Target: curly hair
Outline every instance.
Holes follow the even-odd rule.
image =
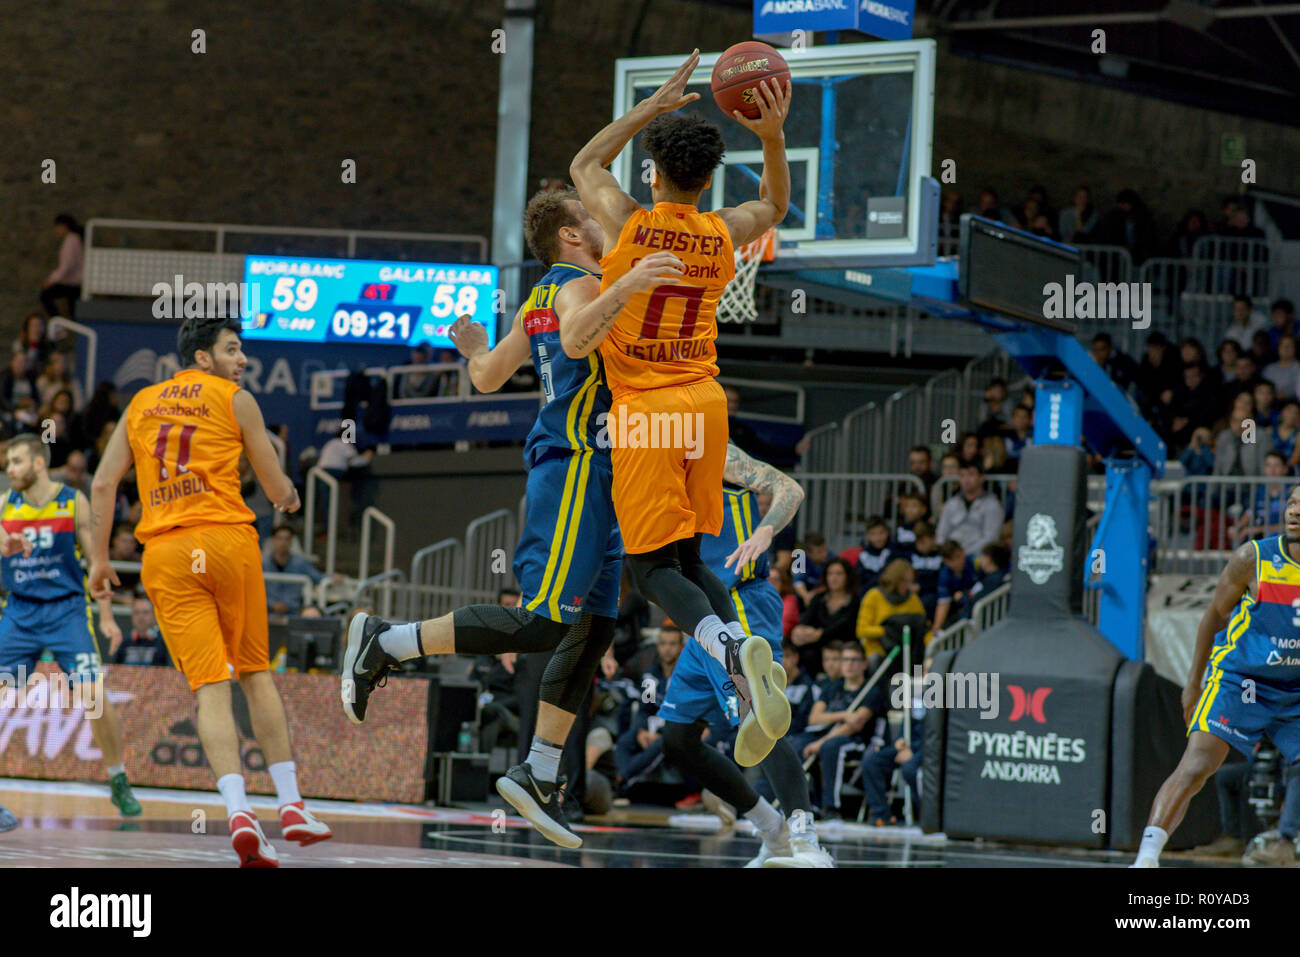
[[[697,193],[703,188],[721,161],[726,149],[721,132],[717,126],[697,115],[669,113],[655,118],[644,129],[641,140],[642,146],[653,160],[661,176],[673,191],[685,193]]]
[[[548,269],[556,262],[560,254],[558,235],[559,229],[566,226],[577,227],[580,223],[569,201],[579,202],[579,194],[571,186],[563,189],[542,190],[531,198],[524,212],[524,231],[527,244],[535,257]]]

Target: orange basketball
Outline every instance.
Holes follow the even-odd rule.
[[[790,72],[786,62],[776,49],[760,41],[745,41],[732,46],[720,55],[713,69],[711,87],[714,98],[720,109],[729,116],[737,110],[750,119],[760,116],[758,84],[765,79],[773,81],[781,88],[790,81]]]

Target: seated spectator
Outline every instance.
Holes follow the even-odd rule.
[[[132,622],[130,631],[110,652],[110,663],[119,665],[161,666],[170,667],[172,663],[167,649],[157,625],[152,604],[147,597],[135,597],[132,602]]]
[[[131,525],[119,524],[113,528],[110,539],[110,562],[141,562],[141,553]],[[119,571],[117,573],[121,588],[115,589],[115,594],[125,594],[133,597],[140,580],[140,573],[136,571]]]
[[[1093,244],[1121,246],[1128,249],[1134,265],[1144,262],[1156,247],[1154,220],[1149,209],[1132,188],[1124,188],[1116,195],[1116,205],[1101,217],[1095,229],[1089,232],[1086,241]],[[1100,281],[1113,281],[1117,278],[1103,275]]]
[[[858,554],[855,572],[858,580],[858,588],[862,591],[872,588],[890,560],[896,556],[896,549],[891,541],[888,525],[881,516],[876,515],[868,518],[864,542]]]
[[[683,634],[671,621],[666,620],[661,626],[656,641],[657,661],[641,676],[641,696],[631,703],[635,713],[627,729],[616,742],[615,753],[619,776],[624,789],[635,784],[661,763],[663,742],[661,733],[665,720],[658,715],[659,704],[664,698],[668,684],[683,647]]]
[[[1075,191],[1072,205],[1061,210],[1058,219],[1058,230],[1061,241],[1068,244],[1084,241],[1088,233],[1095,229],[1100,217],[1098,210],[1093,206],[1090,189],[1086,186],[1080,186]]]
[[[979,216],[1000,222],[1010,224],[1013,218],[1009,210],[1001,205],[997,192],[990,187],[985,187],[979,194],[977,212]]]
[[[1191,362],[1198,362],[1209,368],[1208,356],[1204,345],[1196,337],[1185,337],[1179,344],[1179,355],[1183,364]]]
[[[909,491],[901,494],[898,500],[899,515],[894,534],[895,550],[899,557],[906,557],[911,554],[916,542],[916,526],[928,519],[928,509],[925,498],[919,492]]]
[[[81,406],[84,398],[80,382],[72,376],[68,367],[68,359],[65,353],[55,351],[51,353],[42,372],[37,379],[38,399],[41,404],[49,403],[58,392],[66,391],[69,395],[69,405],[65,413],[71,416],[74,409]]]
[[[1283,336],[1295,336],[1296,332],[1294,320],[1294,308],[1291,300],[1284,298],[1272,301],[1270,308],[1271,325],[1269,329],[1270,345],[1274,352],[1278,353],[1280,341]]]
[[[959,461],[962,467],[971,462],[982,462],[983,452],[982,441],[977,433],[971,432],[965,432],[960,438],[956,449]]]
[[[792,716],[789,734],[800,734],[806,730],[813,705],[819,696],[818,687],[808,672],[801,667],[800,659],[797,648],[787,638],[782,645],[782,665],[786,673],[787,680],[785,694],[791,706]]]
[[[942,560],[933,526],[927,522],[918,523],[916,530],[916,539],[910,557],[910,561],[915,574],[917,592],[929,620],[933,621],[937,599],[938,581]]]
[[[1001,474],[1007,470],[1007,455],[1005,441],[1001,435],[991,435],[984,437],[981,441],[981,449],[980,462],[985,473]]]
[[[1223,476],[1236,475],[1262,475],[1265,456],[1273,450],[1271,430],[1256,423],[1253,418],[1255,414],[1253,398],[1250,393],[1243,391],[1237,395],[1228,418],[1217,438],[1215,450],[1215,475]]]
[[[1251,298],[1243,295],[1237,295],[1232,298],[1231,315],[1224,336],[1235,341],[1243,354],[1251,349],[1255,332],[1267,330],[1264,318],[1254,311]]]
[[[89,497],[91,477],[86,467],[86,457],[84,452],[74,449],[68,455],[62,467],[51,472],[51,478],[85,494]]]
[[[1285,482],[1279,481],[1255,487],[1250,505],[1243,514],[1235,533],[1235,543],[1240,544],[1251,538],[1262,538],[1280,534],[1284,530],[1286,506],[1290,489]],[[1271,451],[1265,456],[1264,475],[1274,479],[1282,479],[1288,474],[1284,457],[1276,451]]]
[[[1255,333],[1252,340],[1250,354],[1257,369],[1261,372],[1277,359],[1277,355],[1273,351],[1267,331],[1261,330]]]
[[[438,373],[431,371],[404,373],[397,378],[396,398],[414,398],[431,397],[438,394],[440,377]],[[431,346],[426,343],[419,343],[412,347],[409,365],[420,366],[431,364],[432,354]]]
[[[23,359],[21,374],[35,380],[45,367],[53,349],[53,344],[48,336],[45,319],[38,312],[27,316],[24,321],[20,337],[13,342],[13,353]]]
[[[809,605],[815,593],[825,588],[822,577],[828,561],[831,557],[824,537],[818,532],[809,532],[805,537],[801,550],[797,549],[792,559],[791,570],[795,591],[805,608]]]
[[[1033,411],[1022,405],[1012,411],[1010,427],[1003,432],[1002,439],[1004,443],[1005,455],[1004,467],[1011,472],[1017,472],[1021,455],[1025,449],[1033,444]]]
[[[36,373],[27,371],[27,364],[24,354],[15,352],[6,370],[0,375],[0,398],[7,409],[14,410],[23,398],[31,399],[34,405],[39,392],[36,381]]]
[[[1272,437],[1274,449],[1282,454],[1286,460],[1288,471],[1294,470],[1300,459],[1300,455],[1297,455],[1297,433],[1300,428],[1300,400],[1290,399],[1281,404],[1277,422],[1272,429]]]
[[[934,485],[938,478],[937,474],[933,471],[931,453],[929,448],[923,445],[913,446],[909,452],[908,463],[908,471],[923,483],[927,500]]]
[[[1008,389],[1005,379],[995,376],[988,384],[978,414],[980,424],[976,432],[980,438],[1000,432],[1007,424],[1006,410]]]
[[[1185,213],[1165,249],[1164,255],[1170,258],[1181,259],[1192,259],[1196,240],[1209,234],[1208,218],[1201,209],[1191,209]]]
[[[909,561],[896,559],[887,566],[877,585],[868,591],[862,600],[856,624],[856,636],[867,655],[884,654],[882,639],[886,634],[885,624],[888,619],[902,615],[925,615],[925,609],[915,590],[916,574]]]
[[[1263,371],[1262,377],[1273,384],[1279,396],[1285,399],[1296,397],[1300,392],[1300,364],[1296,358],[1296,337],[1290,333],[1282,335],[1278,340],[1277,349],[1278,359],[1266,366]]]
[[[1204,366],[1198,363],[1190,363],[1183,368],[1183,385],[1175,390],[1164,416],[1166,435],[1171,446],[1177,450],[1186,446],[1195,429],[1211,427],[1217,418],[1220,401],[1217,391],[1208,383]]]
[[[286,524],[275,529],[271,536],[271,548],[263,560],[263,572],[308,576],[315,585],[325,577],[304,554],[292,552],[294,530]],[[265,584],[269,613],[280,615],[298,615],[303,605],[301,583],[268,580]],[[342,576],[334,575],[334,581],[340,581]]]
[[[932,631],[937,634],[945,625],[957,620],[962,604],[977,581],[977,577],[973,563],[967,556],[960,543],[949,539],[940,548],[942,563],[939,573],[936,606]]]
[[[1099,332],[1092,338],[1092,358],[1106,373],[1111,380],[1123,391],[1127,392],[1137,379],[1138,367],[1132,358],[1114,346],[1111,334],[1104,332]]]
[[[941,512],[944,503],[958,493],[960,488],[959,483],[954,480],[960,476],[960,458],[955,452],[948,452],[943,455],[940,461],[940,479],[933,487],[930,494],[930,504],[932,512]]]
[[[1258,383],[1253,391],[1253,396],[1256,413],[1255,418],[1257,426],[1271,428],[1278,422],[1276,389],[1271,382],[1265,380]]]
[[[975,564],[977,579],[966,596],[959,618],[969,618],[975,603],[1006,583],[1010,574],[1010,549],[999,543],[991,543],[983,549]]]
[[[1004,507],[985,487],[984,473],[978,461],[962,465],[959,481],[961,493],[945,503],[938,522],[937,535],[940,541],[956,540],[968,553],[976,554],[987,544],[997,540],[1004,518]]]
[[[518,738],[520,721],[519,714],[519,697],[516,685],[516,653],[499,653],[501,654],[476,656],[469,672],[469,677],[480,685],[480,750],[489,755],[499,743],[507,747]]]
[[[815,682],[819,697],[824,697],[831,686],[842,678],[842,653],[845,642],[841,641],[833,641],[823,645],[819,664],[815,672],[809,670],[809,674],[816,674]]]
[[[887,745],[865,756],[862,763],[859,778],[867,805],[866,822],[873,826],[887,826],[898,822],[889,803],[888,790],[895,768],[901,768],[902,777],[911,792],[913,815],[917,814],[921,805],[919,774],[923,758],[924,724],[925,710],[920,685],[912,683],[912,718],[910,730],[911,746],[905,737],[897,738],[891,747]],[[930,670],[930,661],[923,664],[923,675]]]
[[[850,757],[864,754],[868,748],[877,749],[884,743],[883,737],[887,723],[888,701],[879,684],[873,687],[855,707],[854,702],[866,684],[866,660],[860,647],[851,643],[843,648],[841,660],[844,677],[830,688],[829,694],[812,705],[807,731],[793,738],[792,742],[804,758],[816,757],[821,765],[819,802],[823,818],[828,820],[840,818],[841,789],[845,781],[845,762]]]
[[[791,640],[799,649],[803,667],[812,674],[821,659],[821,648],[829,642],[854,640],[858,613],[858,594],[853,568],[844,560],[836,557],[827,563],[825,571],[825,588],[813,595],[802,616],[799,625],[792,630]]]
[[[1207,377],[1208,381],[1217,388],[1226,388],[1228,384],[1236,380],[1237,372],[1237,361],[1244,352],[1233,339],[1225,339],[1220,344],[1216,353],[1218,364]]]
[[[793,589],[793,580],[788,570],[780,565],[772,564],[769,568],[768,580],[781,596],[783,605],[782,622],[782,634],[784,638],[788,638],[792,632],[794,627],[799,623],[801,611],[798,598]]]
[[[1190,443],[1180,457],[1186,476],[1207,476],[1213,474],[1214,464],[1214,454],[1210,429],[1203,427],[1198,427],[1193,431]]]
[[[1140,408],[1146,417],[1152,418],[1162,402],[1169,402],[1164,398],[1182,383],[1181,367],[1165,335],[1157,330],[1149,334],[1146,343],[1144,356],[1139,366],[1136,377],[1137,393]]]

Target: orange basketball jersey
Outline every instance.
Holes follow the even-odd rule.
[[[254,521],[254,513],[245,505],[240,491],[239,462],[243,449],[242,432],[233,412],[233,396],[240,387],[228,380],[195,369],[183,370],[164,382],[140,390],[133,398],[124,417],[134,459],[143,514],[134,534],[142,542],[168,529],[213,524],[246,524]]]
[[[621,231],[617,245],[602,261],[602,292],[627,273],[646,255],[661,250],[673,253],[686,267],[679,281],[634,294],[613,324],[600,349],[611,391],[616,396],[626,392],[682,385],[718,375],[716,356],[716,309],[723,290],[734,276],[734,252],[728,228],[716,212],[700,213],[694,206],[667,202],[634,212]]]

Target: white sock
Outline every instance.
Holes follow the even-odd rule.
[[[699,623],[694,637],[709,655],[719,662],[725,669],[726,663],[725,641],[730,636],[727,626],[715,615],[710,615]]]
[[[302,799],[299,792],[296,779],[296,766],[294,761],[287,761],[269,765],[268,769],[276,789],[279,806],[300,802]]]
[[[562,747],[534,735],[527,761],[532,771],[534,778],[543,782],[553,783],[557,780]]]
[[[420,649],[419,634],[420,622],[411,622],[394,625],[379,636],[379,642],[384,651],[401,661],[407,660],[424,656]]]
[[[120,773],[125,773],[125,768],[123,763],[119,763],[111,766],[106,767],[107,774],[110,779]]]
[[[726,628],[731,637],[744,641],[749,637],[739,622],[734,620],[725,623]]]
[[[1149,826],[1144,829],[1138,855],[1138,861],[1148,860],[1153,861],[1157,860],[1168,838],[1168,834],[1162,829],[1156,826]]]
[[[232,773],[218,779],[217,786],[226,805],[228,817],[239,811],[251,812],[251,807],[248,802],[245,790],[245,783],[241,774]]]
[[[789,822],[792,838],[808,842],[815,848],[819,847],[814,817],[813,813],[809,810],[803,809],[797,809],[790,815]]]
[[[764,798],[760,796],[759,800],[755,807],[743,815],[747,820],[751,821],[760,832],[769,836],[775,836],[780,833],[785,823],[783,816]]]

